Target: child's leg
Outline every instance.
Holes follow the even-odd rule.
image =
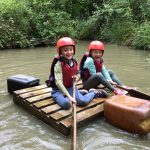
[[[76,89],[76,96],[77,104],[81,106],[87,105],[88,103],[92,101],[95,95],[95,93],[94,92],[90,92],[84,95],[81,94],[77,88]]]
[[[69,109],[70,107],[70,103],[69,99],[62,94],[63,93],[58,90],[56,90],[52,92],[52,96],[54,99],[58,104],[59,105],[64,109]]]
[[[123,87],[123,84],[119,79],[115,73],[111,70],[108,70],[109,76],[110,74],[111,79],[119,85],[122,85]]]
[[[105,79],[101,73],[96,73],[96,74],[90,77],[87,81],[83,82],[83,85],[85,89],[89,90],[91,88],[95,88],[100,84],[104,85],[106,87],[111,91],[112,91],[113,93],[115,88]]]
[[[92,88],[95,88],[100,84],[102,83],[98,80],[98,75],[96,74],[92,76],[88,79],[89,80],[83,81],[83,84],[84,88],[88,90]]]
[[[80,92],[76,87],[75,90],[75,98],[77,102],[78,105],[80,106],[84,106],[88,104],[88,103],[92,101],[95,95],[95,93],[94,92],[90,92],[84,95],[81,93]],[[72,95],[72,88],[68,88],[70,89],[67,89],[70,95]]]

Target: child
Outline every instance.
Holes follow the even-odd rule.
[[[51,70],[49,79],[50,85],[52,88],[52,96],[55,101],[63,108],[65,109],[69,109],[72,104],[72,103],[76,103],[78,105],[83,106],[87,104],[93,100],[93,98],[102,97],[107,97],[107,93],[103,90],[99,91],[94,90],[96,91],[87,92],[86,94],[82,94],[76,87],[75,90],[75,99],[72,97],[73,89],[72,77],[74,76],[75,80],[78,81],[79,79],[78,65],[76,60],[72,57],[75,55],[76,50],[74,41],[71,38],[67,37],[63,37],[57,41],[57,47],[58,57],[54,59],[51,66]]]
[[[81,73],[81,77],[83,81],[84,88],[86,89],[95,88],[100,84],[101,84],[108,88],[108,89],[116,94],[120,95],[124,95],[128,93],[127,92],[114,87],[113,85],[119,84],[118,85],[124,86],[123,84],[118,78],[115,73],[111,70],[107,70],[104,65],[104,61],[103,61],[102,57],[104,53],[104,44],[100,41],[92,41],[89,45],[88,49],[89,53],[83,56],[83,57],[81,60],[80,67]]]

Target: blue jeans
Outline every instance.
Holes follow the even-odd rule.
[[[58,104],[59,105],[64,109],[69,109],[70,107],[70,99],[69,101],[68,97],[64,96],[62,92],[58,89],[53,89],[52,92],[52,96],[53,98]],[[76,87],[75,89],[75,97],[77,104],[77,105],[81,106],[85,106],[86,105],[93,100],[94,96],[95,96],[94,92],[90,92],[84,95],[80,93],[80,92]],[[67,92],[68,91],[70,95],[73,95],[73,88],[71,87],[72,88],[67,88]]]

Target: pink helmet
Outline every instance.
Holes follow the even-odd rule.
[[[90,54],[91,50],[97,50],[104,51],[104,44],[100,41],[92,41],[89,45],[88,50]]]
[[[69,37],[62,37],[64,38],[60,38],[57,42],[57,51],[60,56],[60,48],[64,46],[73,46],[74,48],[74,55],[75,53],[76,48],[75,50],[75,44],[73,40]]]

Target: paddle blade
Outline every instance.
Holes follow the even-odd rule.
[[[144,93],[133,89],[129,89],[128,92],[131,96],[138,98],[149,100],[150,100],[150,95],[148,95]]]

